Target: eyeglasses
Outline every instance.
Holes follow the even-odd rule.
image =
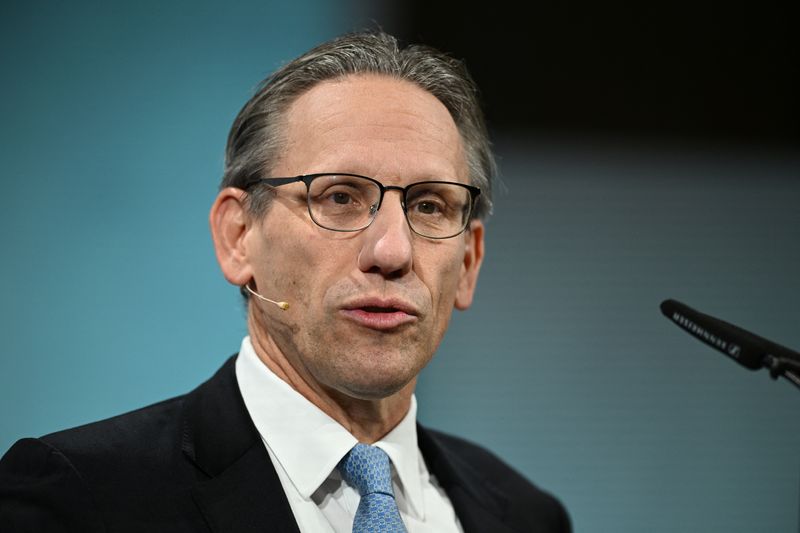
[[[261,183],[275,187],[303,181],[307,188],[307,204],[310,217],[318,226],[332,231],[351,232],[363,230],[371,224],[381,206],[386,191],[395,190],[401,192],[401,205],[410,228],[419,235],[433,239],[444,239],[457,236],[467,228],[480,188],[459,183],[442,181],[426,181],[413,183],[405,187],[385,186],[374,179],[360,175],[341,173],[322,173],[288,177],[258,178],[246,186],[245,191]]]

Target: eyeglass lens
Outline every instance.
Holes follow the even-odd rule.
[[[368,179],[356,176],[324,175],[316,178],[308,185],[308,202],[310,214],[316,223],[328,229],[343,231],[353,231],[365,228],[373,219],[379,207],[381,189],[378,184]],[[471,209],[471,195],[468,189],[456,183],[441,183],[421,182],[408,187],[405,197],[405,209],[408,222],[414,231],[424,236],[435,238],[444,238],[456,235],[466,227]]]

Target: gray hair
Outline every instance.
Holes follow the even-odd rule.
[[[395,37],[382,32],[365,32],[344,35],[322,44],[282,67],[263,81],[254,95],[244,106],[233,123],[227,142],[225,167],[221,187],[234,187],[245,189],[255,178],[266,177],[278,161],[285,142],[285,123],[287,110],[299,96],[320,82],[360,74],[380,74],[411,82],[435,96],[449,111],[459,131],[464,146],[471,183],[482,189],[473,216],[479,219],[486,219],[492,210],[491,185],[496,173],[496,167],[478,98],[476,85],[462,62],[427,46],[414,45],[401,49]],[[249,210],[256,215],[264,214],[271,197],[263,188],[255,188],[248,196]]]

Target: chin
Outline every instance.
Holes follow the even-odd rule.
[[[411,380],[399,381],[394,380],[390,381],[386,380],[354,383],[350,382],[343,385],[340,390],[345,394],[353,398],[364,400],[378,400],[390,397],[403,389],[410,381]]]
[[[328,385],[349,397],[366,400],[378,400],[390,397],[409,385],[414,380],[430,359],[430,357],[420,357],[419,353],[407,351],[367,350],[357,351],[348,358],[342,357],[334,368],[329,368],[328,379],[324,380]]]

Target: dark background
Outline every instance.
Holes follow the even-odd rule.
[[[477,10],[465,9],[464,3],[413,0],[389,8],[391,21],[384,26],[410,42],[424,42],[451,52],[455,57],[464,58],[481,89],[492,129],[506,131],[578,132],[594,135],[643,135],[655,139],[711,139],[740,142],[796,143],[800,138],[798,70],[800,63],[796,12],[787,9],[788,2],[729,3],[687,2],[536,2],[523,4],[503,0],[489,2]]]

